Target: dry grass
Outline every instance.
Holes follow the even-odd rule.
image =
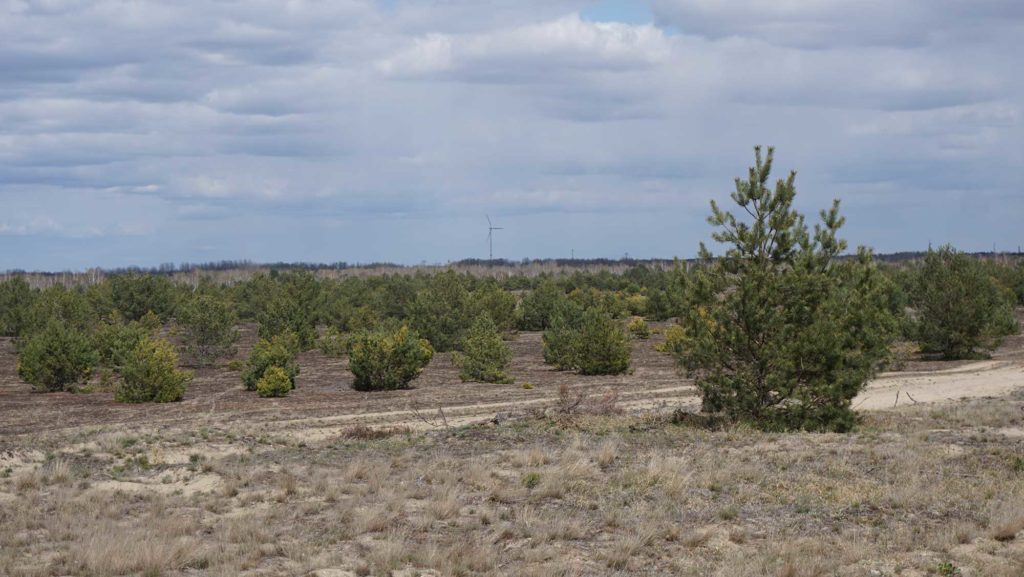
[[[366,432],[309,444],[254,443],[211,425],[199,441],[183,430],[92,431],[86,442],[78,432],[2,440],[2,449],[35,457],[0,477],[0,576],[137,575],[189,576],[336,575],[520,575],[527,576],[642,575],[832,577],[936,575],[939,566],[959,568],[964,576],[1024,576],[1024,472],[1014,465],[1021,454],[1020,439],[997,433],[1002,428],[1019,427],[1024,396],[871,414],[857,433],[847,435],[767,434],[745,429],[711,431],[648,416],[596,415],[576,411],[571,422],[560,415],[481,428],[380,436]],[[204,442],[234,449],[217,455],[204,450]],[[138,465],[139,455],[154,456],[149,466]]]

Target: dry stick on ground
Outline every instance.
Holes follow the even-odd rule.
[[[414,403],[410,408],[410,410],[415,417],[419,420],[434,428],[440,428],[449,429],[450,427],[442,408],[439,405],[438,412],[441,419],[441,424],[438,423],[429,419],[421,413]]]

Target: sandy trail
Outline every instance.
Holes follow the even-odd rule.
[[[1002,396],[1024,386],[1024,366],[1014,361],[977,361],[950,369],[916,372],[884,373],[870,383],[853,403],[858,410],[883,410],[909,404],[949,402],[964,398]],[[380,427],[404,427],[413,430],[423,430],[445,426],[460,426],[488,421],[500,413],[554,405],[557,401],[555,394],[544,397],[517,401],[423,407],[372,413],[348,414],[319,418],[281,420],[264,424],[277,433],[312,440],[329,438],[350,427],[358,425]],[[619,398],[619,405],[628,411],[650,410],[660,407],[692,407],[700,404],[694,386],[688,385],[645,390],[633,393],[623,392]]]
[[[1024,366],[1010,361],[991,360],[972,363],[951,369],[916,373],[885,373],[870,383],[866,390],[858,396],[854,403],[855,407],[862,410],[884,409],[908,404],[946,402],[966,398],[1002,396],[1024,386]]]

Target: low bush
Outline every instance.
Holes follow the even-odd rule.
[[[90,339],[86,334],[57,321],[51,321],[44,330],[29,337],[21,347],[17,368],[19,376],[38,392],[55,392],[71,390],[88,379],[98,359]]]
[[[246,389],[252,391],[257,390],[258,382],[269,368],[276,367],[283,369],[288,376],[292,388],[294,388],[296,376],[300,373],[296,358],[300,345],[294,333],[287,332],[275,336],[270,339],[261,339],[253,348],[241,377]]]
[[[624,373],[629,370],[631,351],[629,340],[620,323],[607,314],[594,308],[585,314],[576,344],[578,348],[576,355],[578,372],[585,375],[611,375]]]
[[[199,295],[185,303],[178,309],[177,320],[184,352],[190,357],[197,366],[210,366],[217,358],[230,354],[239,335],[235,326],[238,320],[234,310],[230,303],[208,295]]]
[[[355,376],[354,389],[365,391],[403,389],[409,387],[409,383],[418,376],[429,363],[433,356],[433,349],[428,341],[421,339],[404,326],[394,331],[383,330],[363,333],[354,338],[350,353],[350,367]]]
[[[512,354],[489,314],[481,314],[471,327],[464,343],[462,353],[456,353],[452,360],[459,369],[460,379],[465,381],[496,383],[510,383],[514,381],[508,377],[507,370],[512,358]]]
[[[555,316],[551,326],[543,335],[543,347],[545,362],[561,370],[577,370],[580,374],[591,375],[624,373],[629,369],[631,350],[628,337],[618,321],[612,318],[610,314],[600,309],[596,308],[580,313],[570,306]]]
[[[635,338],[643,340],[649,339],[651,335],[650,329],[646,321],[641,317],[637,316],[632,318],[628,323],[627,328],[630,334]]]
[[[334,327],[328,327],[324,333],[317,341],[317,348],[325,355],[331,357],[340,358],[344,356],[348,351],[350,341],[341,331]]]
[[[116,401],[130,403],[155,402],[159,403],[180,401],[193,377],[191,373],[177,369],[178,357],[173,345],[164,340],[147,337],[139,343],[128,358],[122,370],[122,378],[116,387],[114,397]]]
[[[119,313],[114,312],[103,320],[99,325],[93,335],[93,341],[99,357],[99,362],[102,366],[113,369],[119,369],[123,366],[138,344],[148,336],[152,336],[155,331],[138,321],[125,322]]]
[[[915,329],[916,338],[926,352],[937,352],[950,359],[969,358],[978,355],[980,351],[993,349],[1003,338],[1017,329],[1013,313],[1013,296],[991,276],[980,261],[947,246],[928,253],[917,275],[912,298],[917,318]]]
[[[256,390],[260,397],[282,397],[286,396],[288,392],[294,388],[292,378],[284,368],[277,366],[271,366],[266,370],[261,378],[257,381]]]

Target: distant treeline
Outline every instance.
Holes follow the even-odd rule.
[[[155,267],[140,267],[92,268],[85,271],[28,271],[21,269],[9,269],[0,274],[0,280],[16,276],[62,280],[71,284],[97,282],[105,277],[129,274],[143,274],[159,276],[178,276],[194,273],[240,273],[247,279],[252,273],[276,271],[282,272],[302,270],[321,274],[326,278],[341,276],[363,276],[375,274],[407,274],[454,269],[458,271],[487,276],[520,274],[530,276],[552,272],[556,269],[574,269],[593,272],[604,270],[621,272],[640,265],[661,269],[672,268],[678,263],[694,264],[698,259],[578,258],[558,258],[528,259],[521,260],[495,259],[465,259],[444,263],[406,265],[388,262],[352,263],[341,261],[332,263],[292,262],[257,263],[249,260],[227,260],[199,263],[164,263]],[[919,261],[927,255],[927,251],[906,251],[875,255],[874,259],[879,262],[898,263]],[[1001,260],[1012,263],[1024,260],[1024,252],[976,252],[965,254],[981,260]],[[838,258],[852,258],[856,255],[845,255]],[[338,276],[330,273],[349,273]]]

